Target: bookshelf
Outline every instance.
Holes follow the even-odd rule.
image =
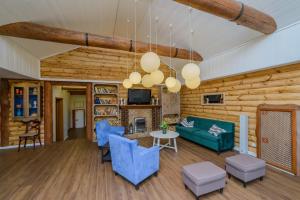
[[[118,125],[120,124],[119,117],[119,85],[117,84],[102,84],[96,83],[94,84],[93,85],[93,110],[94,128],[96,123],[96,122],[101,120],[106,119],[113,125]]]

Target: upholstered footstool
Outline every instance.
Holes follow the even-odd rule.
[[[211,163],[206,161],[207,162],[202,162],[184,166],[182,172],[183,176],[183,180],[186,189],[189,188],[195,195],[197,200],[201,195],[218,190],[222,193],[225,186],[225,182],[226,172],[221,168]]]
[[[265,161],[254,157],[242,154],[239,154],[239,155],[228,157],[225,159],[226,165],[226,169],[229,179],[231,175],[237,178],[242,181],[243,181],[244,185],[245,188],[247,183],[248,182],[260,178],[261,182],[262,181],[264,176],[265,176],[265,169],[266,165]]]

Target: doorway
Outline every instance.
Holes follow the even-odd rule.
[[[64,140],[64,127],[63,106],[63,98],[56,98],[55,104],[56,116],[56,134],[56,141],[59,142]]]

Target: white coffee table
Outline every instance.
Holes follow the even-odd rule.
[[[174,149],[176,153],[177,151],[177,147],[176,138],[180,135],[177,132],[171,131],[168,130],[166,134],[163,134],[161,130],[159,131],[154,131],[150,132],[150,134],[153,138],[153,146],[159,146],[161,150],[163,148],[167,148]],[[160,139],[168,139],[169,141],[168,143],[164,144],[160,144]],[[173,140],[173,145],[171,144],[171,140]]]

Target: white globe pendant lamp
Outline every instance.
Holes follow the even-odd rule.
[[[176,79],[173,77],[168,77],[165,82],[166,86],[169,88],[173,88],[176,84]]]
[[[196,78],[189,80],[185,80],[185,84],[187,88],[188,87],[190,89],[195,89],[199,86],[201,81],[199,77],[196,77]]]
[[[164,75],[162,71],[158,70],[155,71],[150,74],[150,75],[153,83],[156,84],[160,84],[162,83],[164,79]]]
[[[184,66],[181,73],[182,73],[182,77],[186,80],[190,80],[195,79],[195,78],[200,76],[200,69],[198,65],[193,63],[189,63],[185,65]]]
[[[148,52],[144,54],[141,58],[141,66],[144,71],[148,73],[150,73],[155,71],[159,69],[160,65],[160,59],[158,55],[156,53],[152,52]]]
[[[135,71],[136,72],[132,72],[129,77],[129,79],[132,84],[139,84],[141,81],[141,74],[140,73]]]
[[[153,86],[153,83],[150,75],[148,74],[147,74],[143,76],[142,81],[142,85],[147,88],[149,88]]]
[[[129,88],[133,87],[132,86],[132,84],[130,80],[129,79],[125,79],[123,82],[123,86],[128,89]]]
[[[181,88],[181,84],[179,80],[176,79],[176,83],[174,87],[170,88],[168,88],[169,91],[173,93],[175,93],[179,92]]]

